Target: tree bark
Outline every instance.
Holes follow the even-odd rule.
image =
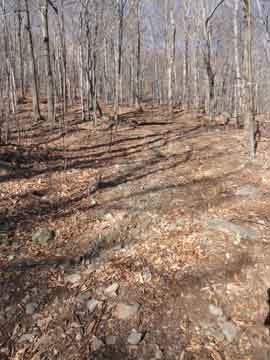
[[[47,88],[48,110],[48,120],[54,125],[55,117],[54,95],[53,80],[53,76],[50,55],[50,46],[48,26],[48,0],[40,0],[40,8],[42,27],[43,41],[44,49],[44,53],[46,65],[47,79]]]
[[[22,47],[22,23],[23,19],[22,17],[21,0],[18,0],[18,8],[17,12],[18,26],[18,32],[19,52],[19,59],[20,79],[20,90],[22,99],[26,98],[25,97],[25,93],[24,76],[24,63]]]
[[[140,110],[141,110],[141,31],[140,26],[141,28],[140,21],[140,0],[136,0],[136,7],[137,27],[137,50],[136,54],[137,58],[137,63],[136,82],[136,108]]]
[[[29,5],[28,0],[23,0],[25,1],[26,15],[26,29],[28,34],[30,53],[30,57],[32,73],[32,94],[33,110],[33,114],[36,121],[40,120],[41,116],[40,111],[39,101],[38,82],[38,78],[35,57],[33,41],[31,26],[30,16]]]
[[[253,91],[252,60],[252,9],[251,0],[244,0],[245,21],[246,25],[245,32],[245,38],[246,58],[245,60],[246,64],[245,69],[246,67],[246,91],[248,111],[247,112],[246,125],[248,145],[248,150],[250,158],[254,160],[256,153],[255,132],[254,109]]]
[[[240,0],[234,0],[234,18],[233,16],[234,22],[234,49],[235,71],[236,75],[235,88],[234,113],[234,114],[236,121],[237,126],[239,127],[239,120],[242,106],[241,93],[241,86],[242,80],[240,66],[240,58],[239,53],[240,49],[239,42],[239,22],[238,24],[239,16],[239,10]]]
[[[170,14],[170,24],[168,32],[169,32],[168,47],[168,52],[167,50],[168,58],[168,100],[169,110],[172,114],[173,110],[174,100],[173,75],[175,63],[175,44],[176,30],[173,11],[171,9]]]

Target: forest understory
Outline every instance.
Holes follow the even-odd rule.
[[[217,123],[204,126],[203,115],[197,112],[175,111],[172,116],[164,108],[145,105],[143,113],[123,106],[118,127],[113,126],[109,119],[111,109],[106,107],[103,120],[99,119],[96,127],[90,122],[81,120],[80,108],[75,106],[53,128],[47,120],[37,124],[29,120],[30,103],[23,105],[11,129],[9,144],[0,146],[0,359],[24,360],[53,359],[99,359],[268,360],[270,356],[269,328],[270,324],[268,289],[270,285],[270,133],[264,128],[255,161],[250,162],[246,149],[246,138],[244,130]]]

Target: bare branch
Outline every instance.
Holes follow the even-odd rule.
[[[211,20],[215,13],[218,9],[225,1],[226,0],[221,0],[216,6],[207,18],[205,22],[206,29],[208,26],[208,24],[210,20]]]

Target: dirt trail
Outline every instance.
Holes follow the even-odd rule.
[[[74,128],[65,137],[65,151],[62,151],[63,141],[52,132],[46,138],[46,159],[36,162],[19,177],[1,177],[1,192],[2,220],[8,225],[8,240],[0,243],[1,267],[0,345],[3,358],[18,359],[223,359],[270,359],[270,348],[267,318],[268,314],[267,291],[270,287],[270,223],[269,219],[270,179],[269,144],[262,141],[256,162],[250,164],[247,160],[243,131],[215,126],[208,129],[202,128],[197,114],[176,113],[172,121],[157,108],[138,114],[131,112],[121,117],[122,121],[112,138],[106,122],[94,130],[86,124],[74,123]],[[56,238],[43,245],[33,244],[32,235],[40,227],[48,227],[56,230]],[[133,316],[124,321],[117,313],[119,304],[139,304]],[[129,338],[134,328],[139,341],[135,344]],[[36,132],[36,144],[44,140],[44,134]],[[105,291],[113,283],[117,290]]]

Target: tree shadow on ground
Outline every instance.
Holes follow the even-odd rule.
[[[0,183],[11,180],[22,179],[29,179],[36,176],[48,173],[49,174],[57,171],[75,169],[85,169],[89,168],[98,169],[112,165],[114,161],[124,157],[130,157],[133,155],[137,155],[141,152],[142,153],[146,150],[154,149],[156,143],[156,148],[161,148],[165,146],[170,142],[176,142],[188,136],[196,136],[196,132],[200,129],[200,126],[196,126],[192,128],[184,130],[179,130],[178,134],[173,131],[168,131],[155,135],[159,137],[152,140],[144,142],[141,144],[115,149],[111,149],[111,151],[105,150],[99,153],[92,153],[90,154],[72,157],[64,156],[60,154],[54,156],[54,161],[61,160],[61,163],[46,164],[46,162],[43,162],[44,166],[40,169],[32,169],[30,163],[28,169],[24,171],[24,169],[18,169],[15,173],[0,176]],[[165,141],[164,144],[160,145],[160,141]],[[82,149],[78,149],[73,152],[80,151]],[[65,165],[62,164],[65,159]],[[152,134],[148,137],[152,138]],[[169,138],[170,134],[172,138]],[[116,155],[110,155],[116,153]]]

